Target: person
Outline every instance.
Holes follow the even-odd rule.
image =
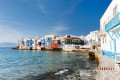
[[[102,55],[104,55],[104,51],[102,49]]]

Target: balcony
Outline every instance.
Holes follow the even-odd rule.
[[[105,30],[106,32],[115,28],[119,25],[120,25],[120,14],[119,12],[116,16],[105,25]]]

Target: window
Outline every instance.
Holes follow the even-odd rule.
[[[104,42],[104,37],[103,39],[103,44]]]
[[[115,6],[113,10],[113,16],[114,18],[117,14],[117,6]]]
[[[105,29],[105,21],[103,24],[103,25]]]
[[[104,42],[106,43],[106,38]]]

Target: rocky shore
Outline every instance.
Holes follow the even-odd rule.
[[[97,71],[95,70],[92,71],[91,69],[91,71],[87,70],[88,71],[84,70],[79,70],[75,72],[68,68],[63,68],[65,69],[60,69],[57,71],[53,72],[49,72],[42,74],[39,76],[27,76],[23,79],[27,80],[28,77],[29,79],[30,80],[96,80],[96,77]]]
[[[71,52],[77,52],[84,53],[88,53],[90,49],[83,49],[70,51],[59,49],[46,49],[44,48],[40,50],[36,50],[39,51],[58,51]],[[18,48],[11,48],[15,50],[21,50]],[[27,49],[22,49],[25,50],[29,50]],[[33,49],[28,49],[31,50]]]

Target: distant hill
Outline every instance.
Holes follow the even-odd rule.
[[[16,47],[16,43],[12,43],[4,42],[5,43],[0,43],[0,47]]]

